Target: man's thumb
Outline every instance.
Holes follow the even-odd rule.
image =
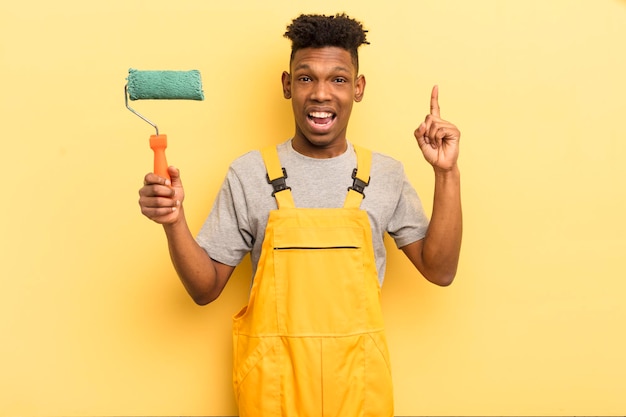
[[[168,172],[170,176],[172,186],[181,186],[182,184],[180,177],[180,172],[177,168],[173,166],[169,166],[168,168]]]

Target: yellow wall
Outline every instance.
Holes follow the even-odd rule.
[[[431,85],[439,82],[442,115],[461,127],[465,237],[457,283],[444,290],[425,283],[393,246],[383,300],[389,330],[398,415],[573,414],[609,415],[625,412],[626,290],[623,252],[626,245],[625,135],[623,121],[626,111],[626,0],[434,1],[316,1],[272,0],[210,1],[201,0],[5,1],[0,4],[0,156],[3,166],[0,255],[0,416],[231,415],[236,413],[230,382],[230,317],[245,301],[250,269],[247,260],[216,303],[200,309],[188,298],[170,266],[162,230],[139,214],[137,190],[152,161],[147,141],[152,129],[124,108],[123,87],[127,69],[200,69],[207,98],[204,102],[135,102],[135,107],[155,119],[169,137],[168,160],[181,169],[187,192],[186,211],[193,230],[199,229],[230,161],[244,151],[284,140],[293,132],[289,103],[281,98],[280,73],[288,64],[289,42],[281,37],[286,24],[300,12],[346,12],[365,21],[372,45],[362,48],[362,69],[368,79],[365,100],[355,107],[350,139],[401,159],[430,211],[433,178],[411,135],[426,113]]]

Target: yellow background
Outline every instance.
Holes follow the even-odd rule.
[[[355,106],[349,139],[401,159],[430,213],[433,177],[411,134],[426,114],[431,85],[439,83],[442,116],[460,126],[465,236],[457,282],[445,290],[426,283],[392,245],[383,300],[392,357],[398,415],[540,415],[623,414],[626,410],[625,268],[626,222],[625,152],[626,80],[626,0],[434,1],[216,1],[194,0],[27,1],[5,0],[0,5],[0,113],[2,162],[0,268],[0,416],[227,415],[236,414],[231,385],[230,318],[245,302],[251,269],[246,259],[218,301],[202,309],[191,302],[171,267],[162,229],[139,214],[137,191],[153,160],[147,141],[152,129],[124,107],[123,88],[128,69],[200,69],[207,99],[203,102],[134,102],[134,107],[156,121],[169,138],[168,160],[181,169],[187,193],[186,212],[194,233],[204,220],[230,161],[245,151],[288,139],[293,131],[289,102],[281,97],[280,74],[288,66],[289,42],[282,37],[286,25],[301,12],[335,13],[343,10],[365,22],[372,45],[361,48],[361,68],[368,82],[364,101]]]

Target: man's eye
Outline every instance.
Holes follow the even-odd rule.
[[[302,76],[298,78],[300,82],[301,81],[303,82],[307,82],[311,81],[311,78],[307,76]]]
[[[336,78],[335,81],[337,83],[344,83],[348,81],[344,78]]]

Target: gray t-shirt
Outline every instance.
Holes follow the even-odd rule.
[[[252,268],[254,274],[259,259],[269,211],[278,208],[272,194],[273,188],[267,181],[265,166],[259,151],[251,151],[236,159],[231,165],[211,211],[196,238],[201,247],[216,261],[232,266],[237,266],[247,253],[251,254]],[[402,164],[393,158],[373,152],[370,184],[364,190],[365,197],[360,207],[367,211],[372,229],[373,243],[380,285],[385,278],[386,252],[384,244],[384,233],[388,232],[399,248],[424,238],[429,223],[417,194],[406,177]],[[348,188],[353,182],[351,176],[356,164],[356,155],[352,145],[348,143],[348,150],[342,155],[327,159],[310,158],[295,151],[290,140],[278,145],[279,158],[287,173],[286,181],[291,190],[296,207],[305,208],[338,208],[343,206]]]

